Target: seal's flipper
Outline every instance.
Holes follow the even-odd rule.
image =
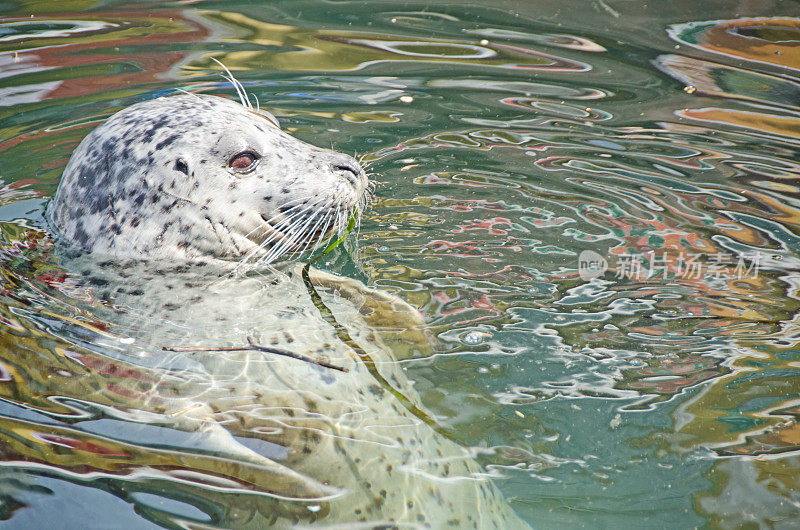
[[[249,441],[235,436],[223,426],[209,416],[212,412],[206,403],[186,408],[189,412],[167,414],[174,421],[173,426],[183,431],[188,431],[205,453],[213,453],[217,463],[213,467],[214,472],[224,468],[230,468],[230,474],[282,499],[315,502],[320,503],[335,497],[339,492],[334,488],[323,484],[297,472],[273,459],[278,454],[268,456],[248,446],[257,445],[258,440]],[[249,464],[238,468],[246,474],[240,474],[232,470],[237,467],[237,463]],[[192,467],[203,467],[197,462],[193,462]],[[227,465],[222,461],[229,461]]]
[[[365,323],[376,332],[376,337],[389,348],[398,360],[429,355],[437,349],[437,342],[427,325],[424,315],[416,308],[399,297],[367,286],[356,280],[311,268],[309,274],[314,285],[331,291],[352,303],[359,311]]]

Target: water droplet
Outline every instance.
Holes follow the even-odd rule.
[[[380,252],[387,252],[390,250],[389,247],[385,246],[380,246],[376,249]]]
[[[479,367],[477,370],[479,373],[484,374],[489,372],[489,369],[485,367]]]
[[[396,225],[394,224],[390,224],[392,225],[389,225],[388,229],[393,230],[397,230],[400,228]]]
[[[413,102],[413,98],[412,96],[404,95],[399,98],[400,102],[405,103],[409,103]]]
[[[307,508],[310,511],[315,513],[320,511],[321,507],[321,505],[308,505]]]

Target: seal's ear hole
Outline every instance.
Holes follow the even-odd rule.
[[[238,172],[248,172],[254,168],[258,160],[258,156],[250,151],[246,151],[237,154],[232,157],[228,163],[229,167]]]
[[[175,161],[174,169],[183,173],[187,175],[187,177],[189,173],[188,164],[182,159],[180,158]]]

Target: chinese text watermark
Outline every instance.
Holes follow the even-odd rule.
[[[704,279],[738,279],[757,278],[763,255],[758,252],[745,254],[713,253],[665,253],[652,252],[645,255],[621,254],[615,256],[615,267],[612,271],[616,278],[643,280],[659,278]],[[604,275],[609,268],[608,261],[595,251],[585,250],[579,256],[578,272],[581,278],[586,281]]]

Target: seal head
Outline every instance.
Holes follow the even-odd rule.
[[[343,230],[352,210],[363,205],[369,178],[354,158],[302,142],[281,130],[273,115],[217,96],[184,94],[142,102],[120,111],[90,133],[74,151],[47,214],[52,227],[64,240],[83,250],[123,258],[198,260],[218,259],[238,261],[249,257],[268,263],[286,253],[310,248],[334,230]]]

